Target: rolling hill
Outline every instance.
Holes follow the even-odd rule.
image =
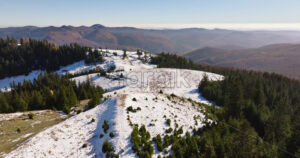
[[[230,50],[234,49],[255,48],[270,44],[281,43],[285,42],[290,43],[300,42],[300,32],[294,31],[240,31],[217,29],[210,30],[198,28],[176,29],[164,29],[160,30],[150,29],[141,29],[129,27],[106,27],[100,24],[96,24],[89,27],[85,26],[73,27],[75,26],[68,26],[54,27],[56,26],[42,27],[30,26],[18,27],[0,28],[0,37],[16,37],[14,38],[28,37],[37,39],[53,41],[58,44],[67,44],[76,42],[82,45],[106,48],[121,48],[134,49],[139,48],[150,51],[154,53],[167,52],[177,53],[203,47],[214,47],[230,49]]]
[[[279,73],[289,77],[294,78],[300,79],[300,74],[299,70],[300,64],[299,60],[300,58],[300,44],[275,44],[273,45],[269,45],[258,48],[251,49],[229,50],[210,47],[206,47],[194,50],[189,52],[185,52],[180,54],[198,63],[212,64],[214,65],[227,66],[245,69],[249,69],[262,71],[273,72]]]
[[[107,153],[103,152],[103,145],[106,140],[110,142],[114,148],[114,152],[121,157],[137,157],[132,148],[133,143],[130,141],[131,133],[135,124],[140,126],[145,125],[152,137],[159,135],[168,136],[172,134],[164,131],[171,128],[175,130],[180,127],[183,131],[180,135],[184,135],[185,131],[192,132],[194,128],[200,128],[207,124],[211,124],[214,121],[207,117],[205,104],[211,106],[210,102],[201,96],[197,89],[199,83],[205,74],[212,80],[217,81],[222,80],[223,76],[212,73],[200,71],[182,69],[158,68],[154,65],[147,63],[143,63],[139,58],[136,52],[127,52],[128,57],[124,59],[122,50],[107,50],[106,61],[95,65],[85,65],[84,62],[78,62],[62,68],[59,73],[67,73],[75,74],[99,67],[106,69],[113,64],[117,69],[110,73],[106,77],[100,76],[96,73],[88,74],[72,78],[76,83],[86,82],[88,79],[96,85],[100,85],[107,90],[103,103],[90,110],[82,112],[46,129],[35,135],[32,133],[25,135],[28,140],[21,144],[14,150],[9,153],[3,153],[0,150],[0,155],[8,158],[13,157],[95,157],[99,158],[106,157]],[[24,113],[15,113],[11,114],[0,114],[0,123],[5,123],[15,119]],[[168,156],[168,153],[155,150],[153,153],[153,157],[160,155]],[[103,124],[107,121],[109,125],[107,131],[105,130]],[[126,77],[117,79],[112,77],[118,77],[122,73]],[[187,79],[184,86],[171,86],[180,84]],[[6,122],[2,122],[1,118],[7,118]],[[32,119],[36,125],[40,123]],[[17,140],[6,140],[9,142],[13,142]],[[145,54],[141,58],[148,58]],[[169,118],[172,122],[166,123]],[[1,133],[6,136],[10,133]],[[174,75],[179,72],[181,75]],[[38,77],[33,75],[34,78]]]
[[[290,129],[293,134],[280,137],[292,145],[289,138],[294,138],[297,142],[299,134],[298,130],[299,95],[300,83],[278,75],[274,75],[215,67],[205,67],[188,62],[186,59],[173,54],[158,54],[150,61],[150,55],[144,52],[140,54],[134,51],[127,51],[127,55],[121,50],[98,49],[105,54],[104,61],[86,65],[83,60],[63,67],[56,72],[60,74],[68,74],[70,80],[74,81],[74,86],[89,81],[93,85],[102,87],[105,91],[101,100],[94,108],[90,107],[90,101],[86,100],[73,107],[69,115],[55,110],[46,110],[0,114],[0,140],[4,140],[0,146],[0,156],[9,158],[24,157],[152,157],[210,157],[210,153],[218,153],[217,157],[228,157],[239,157],[241,150],[244,157],[261,154],[265,157],[271,157],[282,151],[269,145],[273,138],[265,138],[264,135],[273,135],[277,132],[284,133]],[[260,48],[267,50],[277,50],[283,46],[279,45],[277,47],[271,46]],[[89,70],[100,69],[106,72],[104,76]],[[43,78],[34,74],[29,75],[45,82]],[[16,78],[12,78],[8,81],[19,80],[27,76],[20,76]],[[294,149],[286,149],[293,153],[297,152],[298,146]],[[205,148],[212,142],[216,148]],[[17,92],[13,89],[6,89],[6,93]],[[268,118],[263,121],[255,118]],[[212,52],[214,48],[205,48]],[[282,157],[286,157],[287,153],[283,153]],[[9,86],[8,82],[3,78],[5,83]],[[215,102],[219,106],[212,106]],[[297,109],[290,112],[290,108]],[[241,115],[239,119],[236,115]]]

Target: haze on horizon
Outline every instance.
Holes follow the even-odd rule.
[[[300,5],[300,1],[296,0],[291,0],[287,1],[281,0],[240,0],[242,1],[202,0],[197,1],[191,0],[166,0],[162,1],[156,0],[148,1],[130,0],[124,1],[120,0],[102,1],[92,0],[83,2],[78,0],[68,1],[51,0],[46,1],[34,0],[12,0],[8,1],[2,1],[0,7],[0,27],[23,26],[31,25],[36,26],[57,26],[66,25],[79,26],[83,25],[88,26],[95,24],[101,24],[107,26],[125,26],[143,28],[185,28],[198,27],[212,29],[217,28],[230,29],[253,30],[263,29],[266,30],[300,30],[300,11],[298,7]]]

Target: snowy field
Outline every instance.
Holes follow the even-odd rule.
[[[38,114],[39,114],[47,112],[47,110],[36,110],[38,111],[23,112],[10,113],[6,114],[0,114],[0,122],[3,121],[5,121],[10,120],[23,115],[28,115],[29,113]]]
[[[14,151],[4,156],[10,158],[21,157],[36,158],[45,157],[106,157],[102,152],[102,144],[106,139],[113,145],[120,157],[137,157],[131,150],[130,135],[132,131],[131,124],[145,125],[153,138],[158,134],[165,135],[167,129],[171,127],[174,129],[176,125],[183,128],[184,132],[189,131],[191,132],[193,128],[201,128],[204,120],[208,121],[200,111],[205,109],[193,105],[192,101],[211,104],[197,92],[197,88],[199,83],[205,74],[212,80],[222,80],[223,76],[215,74],[198,71],[161,68],[140,61],[136,52],[127,52],[128,57],[124,59],[122,57],[123,52],[116,50],[109,50],[105,58],[105,62],[94,65],[85,65],[83,61],[75,63],[69,66],[62,68],[57,72],[61,74],[67,72],[72,73],[76,73],[92,69],[96,67],[100,67],[106,70],[113,65],[116,67],[115,71],[108,74],[108,77],[100,76],[93,74],[86,75],[73,78],[77,83],[84,82],[89,78],[95,85],[99,85],[108,91],[105,95],[109,99],[95,108],[72,117],[63,122],[51,127],[31,138]],[[109,129],[107,133],[104,133],[102,126],[105,119],[109,124]],[[139,108],[141,109],[133,113],[126,110],[130,106],[135,109]],[[155,150],[153,157],[164,154]],[[108,137],[111,131],[116,135],[112,138]],[[166,124],[166,119],[171,119],[171,125]],[[1,86],[5,85],[5,80],[1,80]],[[121,79],[115,79],[122,74],[124,77]],[[178,96],[174,98],[170,99],[171,94]],[[140,58],[148,58],[143,56]],[[95,119],[94,123],[91,119]],[[99,137],[103,134],[102,138]]]

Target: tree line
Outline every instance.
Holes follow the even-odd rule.
[[[28,39],[22,38],[19,41],[13,38],[6,37],[8,38],[0,38],[0,79],[3,78],[12,76],[17,75],[29,74],[33,70],[39,70],[51,71],[58,70],[61,66],[65,66],[73,63],[87,58],[86,52],[88,52],[92,50],[88,47],[81,46],[77,44],[64,45],[60,46],[54,44],[54,43],[43,40]]]
[[[77,84],[73,81],[69,80],[68,76],[61,76],[57,74],[53,73],[49,73],[45,72],[44,74],[40,74],[33,82],[25,80],[23,83],[11,83],[11,91],[7,92],[0,92],[0,113],[6,113],[19,111],[36,110],[49,109],[62,110],[66,113],[70,113],[70,108],[77,104],[78,100],[87,99],[91,99],[89,105],[92,107],[100,103],[102,96],[104,92],[102,88],[98,86],[93,85],[89,80],[86,82]]]
[[[152,58],[151,62],[159,67],[178,68],[192,69],[217,73],[225,76],[224,80],[220,81],[210,81],[205,75],[198,88],[204,97],[212,101],[218,106],[223,108],[212,108],[211,113],[216,116],[216,124],[208,125],[203,128],[198,130],[190,137],[181,138],[178,143],[185,145],[180,148],[173,145],[171,157],[266,157],[300,157],[300,82],[274,73],[266,73],[214,66],[200,64],[196,64],[191,61],[176,55],[162,53]]]

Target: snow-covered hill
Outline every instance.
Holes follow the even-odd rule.
[[[95,74],[85,75],[73,78],[77,82],[84,82],[88,79],[92,80],[95,85],[99,85],[108,91],[105,95],[108,99],[98,106],[90,110],[74,116],[52,127],[47,129],[28,140],[15,150],[5,156],[10,158],[21,157],[26,157],[30,158],[37,157],[106,157],[102,150],[102,145],[105,140],[111,142],[115,149],[115,153],[120,155],[120,157],[136,157],[131,148],[130,136],[133,129],[132,125],[136,124],[140,125],[145,125],[153,138],[158,134],[163,135],[169,134],[164,131],[170,128],[182,127],[184,131],[192,131],[193,128],[198,128],[202,126],[204,121],[209,122],[202,112],[206,110],[202,107],[193,105],[197,102],[211,104],[197,92],[197,87],[205,73],[212,80],[221,80],[223,77],[219,75],[200,71],[159,68],[139,59],[137,52],[127,52],[127,58],[123,59],[123,52],[116,50],[108,50],[105,62],[94,65],[85,65],[83,61],[63,68],[58,71],[60,73],[76,73],[92,69],[96,67],[100,67],[107,70],[114,66],[116,67],[115,72],[109,73],[106,77]],[[106,119],[110,125],[107,133],[104,132],[102,126]],[[154,156],[164,154],[155,149]],[[143,59],[149,59],[149,53],[147,58],[143,55],[139,58]],[[109,136],[110,132],[114,133],[114,138]],[[171,120],[170,125],[166,123],[169,118]],[[135,110],[127,110],[131,108]]]

